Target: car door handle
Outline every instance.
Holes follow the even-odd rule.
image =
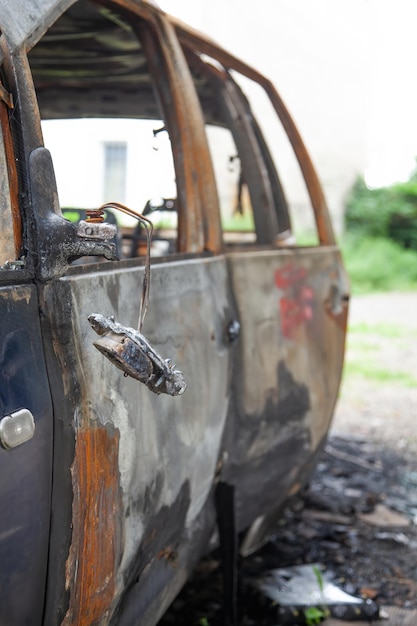
[[[34,436],[35,430],[35,423],[33,415],[28,409],[23,408],[3,417],[0,421],[0,442],[1,446],[7,449],[12,449],[30,440]]]

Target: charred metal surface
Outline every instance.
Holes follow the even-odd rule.
[[[90,314],[88,319],[92,327],[101,338],[93,343],[98,350],[127,375],[129,375],[143,383],[152,391],[157,394],[164,393],[173,396],[181,395],[186,390],[187,384],[184,376],[181,371],[175,369],[175,364],[169,359],[163,359],[154,349],[140,332],[124,326],[114,321],[114,318],[104,316],[100,314]]]
[[[184,576],[184,564],[182,558],[183,543],[187,538],[177,530],[186,527],[186,519],[191,497],[189,483],[184,483],[181,487],[177,497],[170,507],[164,505],[154,514],[151,524],[144,530],[143,537],[134,562],[125,576],[126,595],[115,614],[111,623],[118,626],[123,626],[137,622],[145,626],[148,622],[149,617],[149,606],[156,602],[155,585],[159,593],[169,593],[170,584],[179,584],[173,579]],[[147,496],[147,507],[156,504],[158,494],[149,490]],[[156,619],[152,617],[151,623]],[[176,520],[174,525],[171,520]]]
[[[230,443],[223,446],[228,452],[228,461],[221,474],[221,478],[236,486],[236,517],[239,531],[246,528],[258,517],[258,510],[267,511],[283,503],[288,497],[290,491],[298,481],[298,473],[307,461],[311,453],[311,444],[310,433],[305,421],[310,405],[309,393],[306,385],[297,383],[282,361],[278,365],[277,380],[279,401],[275,403],[269,399],[260,415],[237,418],[237,423],[231,420],[227,426],[234,425],[230,434]],[[269,432],[271,439],[270,445],[261,451],[262,435],[260,431]],[[253,429],[253,423],[256,419],[259,430]],[[273,444],[274,434],[280,432]]]
[[[102,256],[109,260],[117,259],[115,244],[108,241],[107,232],[103,242],[94,238],[88,239],[78,234],[78,225],[71,223],[60,215],[54,172],[50,152],[44,148],[39,148],[32,152],[29,158],[33,209],[36,216],[36,232],[39,248],[36,264],[36,271],[40,280],[44,281],[59,277],[67,270],[70,262],[83,256]]]
[[[138,31],[147,55],[149,65],[164,113],[166,123],[171,139],[177,178],[178,208],[178,251],[183,252],[188,251],[197,252],[205,249],[214,252],[220,252],[222,248],[222,239],[220,225],[220,214],[213,169],[204,128],[202,112],[185,57],[171,25],[161,17],[160,13],[149,10],[153,17],[153,28],[144,28],[144,24],[138,24]],[[161,74],[167,77],[165,82],[160,80]],[[186,211],[189,206],[193,206],[193,211]],[[154,36],[159,34],[159,40]]]
[[[153,394],[131,379],[121,376],[118,370],[96,350],[89,339],[92,332],[87,318],[91,311],[91,292],[95,293],[95,305],[131,320],[137,320],[140,290],[144,268],[135,266],[115,269],[97,266],[92,274],[79,271],[43,287],[43,317],[46,328],[54,329],[50,340],[56,356],[49,355],[55,406],[63,407],[59,415],[63,428],[57,423],[57,466],[55,470],[53,536],[54,555],[60,542],[59,558],[51,562],[47,617],[53,623],[58,610],[61,622],[69,624],[79,602],[94,608],[94,616],[103,611],[100,624],[106,624],[115,609],[122,620],[123,612],[116,607],[123,601],[127,580],[132,587],[127,603],[129,616],[144,613],[142,624],[154,624],[182,585],[213,531],[214,521],[210,500],[227,408],[230,361],[227,323],[233,316],[228,300],[228,285],[225,261],[221,258],[172,262],[153,266],[151,299],[144,330],[158,352],[172,354],[178,364],[193,363],[188,391],[177,398]],[[103,501],[104,528],[84,523],[85,519],[93,520],[95,514],[93,492],[110,484],[115,518],[122,525],[113,529],[124,542],[114,541],[114,561],[103,545],[112,529],[106,516],[111,507],[108,500]],[[93,561],[97,579],[88,580],[89,570],[85,568],[83,585],[75,574],[87,566],[83,556],[86,543],[95,548],[86,561]],[[103,605],[93,590],[99,588],[99,579],[103,580]],[[101,437],[105,437],[106,453],[99,453]],[[165,511],[160,529],[157,521],[158,511]],[[74,456],[68,465],[71,436]],[[84,496],[77,495],[80,481],[83,485]],[[87,453],[91,453],[91,475],[87,462]],[[187,481],[187,497],[180,496]],[[200,380],[210,380],[209,386],[201,386]],[[67,529],[65,540],[61,537],[63,527]],[[151,552],[156,545],[159,557]],[[107,556],[101,561],[100,550]],[[153,532],[155,537],[146,549]],[[104,455],[110,462],[100,461]],[[64,456],[60,457],[61,444]]]
[[[115,590],[115,572],[121,557],[122,543],[121,494],[118,458],[119,452],[119,433],[109,420],[101,424],[94,406],[86,400],[86,388],[87,380],[83,375],[78,358],[78,347],[72,331],[72,315],[71,296],[65,283],[57,300],[56,290],[46,287],[42,292],[42,303],[45,341],[55,409],[55,442],[54,481],[52,502],[54,514],[52,519],[47,603],[45,613],[46,623],[59,625],[107,623],[113,609]]]
[[[285,506],[285,502],[279,497],[274,501],[269,503],[269,506],[252,523],[248,529],[240,546],[240,553],[244,557],[252,553],[267,542],[283,513]],[[296,472],[294,472],[292,486],[287,489],[286,493],[286,497],[290,497],[300,491],[306,484],[317,464],[323,451],[328,436],[324,436],[314,452],[310,451],[307,458],[303,458],[301,463],[299,463]],[[289,456],[292,450],[287,446],[287,457]],[[287,458],[288,463],[292,460]],[[284,450],[284,460],[286,455]]]
[[[244,528],[256,518],[256,507],[251,505],[256,501],[265,512],[277,508],[294,489],[300,488],[305,467],[321,444],[329,426],[339,386],[343,358],[345,330],[339,319],[346,318],[347,301],[340,297],[343,304],[337,315],[329,316],[328,307],[329,293],[334,288],[339,259],[337,250],[323,252],[319,248],[310,250],[230,253],[228,258],[234,296],[241,326],[241,333],[238,344],[237,370],[234,377],[233,399],[227,425],[223,447],[227,460],[223,465],[220,479],[236,485],[236,505],[238,529]],[[346,293],[346,285],[341,276],[338,285],[339,294]],[[256,302],[249,286],[256,288]]]

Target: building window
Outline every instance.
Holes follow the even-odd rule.
[[[127,142],[104,142],[104,202],[115,201],[124,203],[126,194],[126,178],[127,156]]]

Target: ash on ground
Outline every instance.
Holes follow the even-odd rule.
[[[331,436],[308,487],[289,504],[268,543],[256,553],[242,560],[239,568],[238,621],[241,626],[273,626],[278,623],[276,608],[252,583],[268,570],[318,562],[331,576],[335,584],[348,593],[374,602],[381,606],[395,606],[411,609],[417,609],[417,459],[394,451],[385,445],[347,437]],[[224,624],[222,578],[220,563],[216,552],[202,562],[193,576],[160,622],[159,626],[179,625],[184,626],[219,626]]]

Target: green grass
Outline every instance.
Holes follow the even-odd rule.
[[[408,342],[417,340],[417,329],[397,326],[389,323],[379,322],[372,324],[362,322],[349,326],[347,340],[347,350],[344,369],[344,380],[361,378],[377,385],[392,384],[410,388],[417,387],[417,374],[411,373],[405,369],[389,367],[391,350],[398,353],[407,348]]]
[[[347,234],[340,241],[344,261],[350,280],[353,294],[394,291],[406,291],[417,290],[417,251],[403,248],[398,244],[388,239],[355,236]]]
[[[379,322],[371,324],[361,322],[361,323],[349,325],[349,335],[365,335],[368,337],[371,335],[375,335],[387,338],[391,338],[395,339],[404,338],[408,339],[412,337],[417,338],[417,329],[406,327],[401,327],[397,325],[383,322]]]
[[[253,216],[252,212],[247,210],[242,215],[237,213],[232,216],[227,218],[222,216],[222,228],[227,231],[237,232],[251,232],[255,229]]]
[[[367,360],[355,358],[353,359],[347,359],[344,368],[344,377],[360,377],[378,384],[384,385],[388,383],[393,384],[398,384],[404,387],[413,388],[417,387],[417,378],[406,372],[388,370],[380,367],[376,366],[375,361],[371,359]]]

